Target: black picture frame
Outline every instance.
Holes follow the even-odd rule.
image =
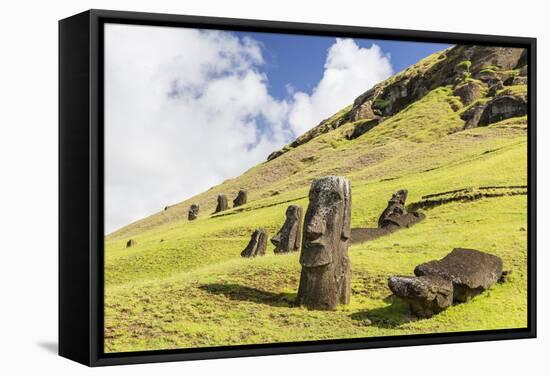
[[[529,338],[536,338],[536,39],[532,38],[376,28],[192,16],[100,10],[90,10],[59,21],[59,355],[89,366],[172,361],[360,349]],[[528,49],[528,214],[528,325],[526,329],[495,330],[335,340],[172,350],[161,350],[105,354],[103,350],[103,75],[103,27],[104,23],[174,26],[198,28],[310,35],[339,36],[376,39],[504,46]]]

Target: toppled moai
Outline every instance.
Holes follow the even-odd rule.
[[[267,244],[268,235],[265,229],[261,228],[257,228],[251,235],[251,239],[245,249],[241,253],[241,257],[247,258],[261,256],[265,255],[266,248]]]
[[[217,197],[217,205],[215,210],[215,214],[216,213],[227,210],[228,208],[228,203],[226,195],[220,194]]]
[[[243,190],[240,190],[237,195],[235,199],[233,201],[233,207],[237,207],[243,205],[247,203],[247,192]]]
[[[425,218],[424,214],[417,212],[407,212],[405,205],[406,200],[409,192],[405,189],[401,189],[394,193],[389,201],[387,206],[379,218],[378,223],[379,228],[384,228],[390,230],[409,227]]]
[[[309,204],[305,215],[303,236],[300,262],[302,268],[296,304],[305,306],[310,309],[327,310],[334,310],[338,304],[349,304],[350,294],[351,265],[348,254],[351,232],[350,226],[351,220],[351,185],[347,178],[335,176],[329,176],[313,180],[309,194]]]
[[[189,221],[194,220],[198,217],[199,209],[199,205],[197,204],[192,204],[189,209],[188,214],[188,219]]]
[[[302,231],[302,207],[295,205],[290,205],[286,211],[286,219],[282,227],[277,234],[273,237],[271,239],[272,244],[276,247],[274,251],[277,254],[297,251],[300,247]]]
[[[414,271],[415,277],[390,276],[388,280],[388,286],[395,295],[409,303],[413,314],[425,318],[442,311],[454,302],[466,302],[472,297],[484,291],[500,280],[503,274],[502,265],[502,259],[496,256],[472,249],[457,248],[440,260],[435,260],[418,265]]]

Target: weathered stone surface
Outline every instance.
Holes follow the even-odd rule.
[[[523,116],[527,114],[527,104],[524,98],[508,95],[502,95],[504,96],[499,96],[488,102],[483,112],[480,117],[478,125],[483,126],[514,117]]]
[[[355,127],[346,137],[349,140],[351,140],[359,137],[365,133],[371,130],[379,124],[382,120],[382,118],[376,118],[374,119],[365,121],[356,126]]]
[[[464,105],[468,105],[472,103],[480,97],[481,93],[481,89],[480,85],[475,82],[469,82],[465,84],[458,87],[453,91],[453,95],[460,97],[461,101]]]
[[[388,278],[388,285],[390,289],[395,295],[409,303],[412,313],[419,317],[428,318],[452,305],[453,299],[453,286],[452,282],[443,278],[436,276],[406,277],[399,276],[392,276]]]
[[[241,253],[241,257],[247,257],[245,258],[261,256],[265,255],[266,248],[268,236],[266,230],[262,228],[258,228],[251,234],[251,239],[245,249]]]
[[[351,220],[351,185],[347,178],[335,176],[329,176],[313,180],[309,194],[309,204],[305,215],[304,226],[304,233],[300,258],[302,269],[297,298],[297,303],[310,309],[329,310],[335,309],[338,304],[349,304],[350,294],[351,265],[348,254],[351,232],[350,224]]]
[[[226,195],[220,194],[217,198],[217,206],[215,210],[215,213],[217,213],[228,209],[228,203]]]
[[[267,158],[267,161],[270,161],[276,158],[285,153],[285,151],[283,150],[278,150],[269,154]]]
[[[503,81],[499,80],[489,86],[489,90],[488,91],[487,96],[492,97],[494,97],[497,93],[499,91],[503,89],[504,87]]]
[[[511,76],[502,83],[506,86],[522,85],[526,85],[528,80],[527,81],[527,77],[523,76]]]
[[[408,213],[405,207],[405,202],[407,198],[408,192],[406,189],[401,189],[392,195],[391,199],[388,201],[388,205],[379,218],[378,223],[379,227],[384,227],[391,224],[396,224],[396,218]]]
[[[200,209],[198,204],[192,204],[189,209],[188,214],[188,220],[195,220],[197,217]]]
[[[443,278],[452,282],[454,289],[454,301],[465,302],[471,297],[480,293],[499,280],[502,275],[502,261],[499,257],[472,249],[456,248],[441,260],[436,260],[421,264],[415,268],[414,273],[417,276],[437,276]]]
[[[461,117],[465,122],[464,128],[467,129],[477,127],[482,114],[484,111],[486,106],[484,105],[476,105],[471,108],[463,113]]]
[[[237,195],[237,196],[233,201],[233,206],[236,207],[243,205],[247,203],[247,192],[243,190],[240,190]]]
[[[529,66],[525,65],[521,67],[519,73],[520,76],[527,76],[528,74],[528,67]]]
[[[286,253],[296,251],[299,249],[301,241],[302,231],[302,207],[295,205],[290,205],[286,211],[286,219],[282,227],[276,235],[271,240],[272,244],[276,247],[274,251],[276,253]]]
[[[131,239],[129,239],[126,244],[126,248],[128,248],[133,247],[137,245],[137,242],[135,240]]]

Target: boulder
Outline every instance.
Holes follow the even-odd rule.
[[[414,273],[417,276],[436,276],[451,281],[453,285],[453,301],[464,302],[485,290],[500,279],[502,275],[502,261],[499,257],[472,249],[456,248],[441,260],[436,260],[421,264],[415,268]]]
[[[194,220],[197,218],[199,211],[199,205],[197,204],[192,204],[189,209],[188,214],[188,219],[189,221]]]
[[[488,97],[494,97],[497,93],[499,91],[503,89],[504,87],[504,85],[502,81],[500,80],[498,80],[490,86],[487,94]]]
[[[479,98],[481,94],[481,88],[479,84],[475,82],[469,82],[465,84],[458,87],[453,91],[453,95],[460,97],[461,102],[465,105],[469,105]]]
[[[219,194],[217,198],[217,206],[215,210],[215,213],[217,213],[228,209],[228,201],[226,196],[222,194]]]
[[[250,258],[250,257],[263,256],[265,255],[266,247],[267,243],[268,235],[265,229],[259,228],[252,233],[251,238],[248,244],[245,249],[241,253],[241,257]]]
[[[351,184],[347,178],[335,176],[329,176],[313,180],[309,194],[309,202],[304,221],[304,233],[300,258],[302,268],[296,304],[305,306],[310,309],[329,310],[335,309],[338,304],[349,304],[350,294],[351,265],[348,253],[351,234]]]
[[[285,153],[283,150],[278,150],[269,154],[267,158],[267,161],[270,161],[276,158]]]
[[[452,282],[443,278],[436,276],[406,277],[402,276],[391,276],[388,280],[388,285],[391,291],[398,297],[409,303],[411,312],[417,316],[423,318],[428,318],[452,305],[453,299],[453,286]]]
[[[137,242],[135,240],[131,239],[129,239],[126,244],[126,248],[128,248],[136,246]]]
[[[483,112],[480,117],[478,125],[482,126],[490,124],[514,117],[523,116],[527,114],[527,104],[525,98],[509,95],[503,95],[495,98],[488,102]]]
[[[528,80],[527,81],[527,77],[523,76],[511,76],[502,83],[506,86],[522,85],[526,85]]]
[[[247,192],[243,190],[240,190],[237,195],[237,196],[233,201],[233,207],[237,207],[243,205],[247,203]]]
[[[271,240],[272,244],[276,247],[274,251],[276,254],[296,251],[300,248],[302,227],[301,225],[302,219],[302,207],[295,205],[290,205],[286,211],[286,219],[282,227],[276,235]]]

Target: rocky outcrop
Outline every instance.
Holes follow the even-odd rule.
[[[461,102],[465,105],[468,105],[472,103],[476,100],[481,96],[481,87],[478,83],[471,81],[454,89],[453,95],[460,97]]]
[[[355,139],[366,133],[371,130],[379,124],[382,120],[382,118],[376,118],[371,120],[367,120],[356,125],[353,129],[346,137],[349,140]]]
[[[510,118],[527,115],[527,104],[525,98],[509,95],[501,95],[503,96],[498,96],[487,103],[479,119],[478,126],[484,126]]]
[[[286,211],[286,219],[282,227],[276,235],[271,240],[272,244],[276,247],[274,251],[276,254],[293,252],[299,250],[301,241],[302,224],[302,207],[295,205],[290,205]]]
[[[190,221],[194,220],[198,217],[199,211],[199,205],[197,204],[192,204],[189,209],[188,214],[188,220]]]
[[[486,106],[484,105],[478,105],[472,107],[466,111],[461,115],[462,120],[466,121],[465,122],[464,129],[475,128],[479,123],[481,116],[484,111]]]
[[[215,213],[218,213],[224,211],[228,209],[228,201],[226,195],[221,194],[217,196],[217,205],[215,211]]]
[[[305,306],[310,309],[329,310],[335,309],[338,304],[348,304],[350,297],[351,266],[348,251],[351,233],[351,186],[349,180],[343,177],[329,176],[313,180],[309,194],[309,204],[305,215],[304,226],[304,235],[300,259],[302,268],[297,298],[297,304]]]
[[[452,305],[453,299],[453,285],[449,280],[436,276],[409,277],[397,276],[391,276],[388,280],[388,286],[393,293],[400,298],[409,303],[412,313],[421,318],[428,318]]]
[[[258,228],[252,233],[251,238],[248,244],[245,249],[241,253],[241,257],[249,258],[251,257],[264,256],[265,254],[268,236],[266,229]]]
[[[133,247],[137,245],[137,242],[135,240],[131,239],[129,239],[126,244],[126,248],[128,248]]]
[[[237,196],[233,201],[233,207],[237,207],[243,205],[247,203],[247,192],[243,190],[240,190],[237,195]]]
[[[480,293],[485,290],[498,281],[502,274],[503,268],[502,260],[498,257],[490,254],[471,249],[456,248],[441,260],[434,260],[417,266],[414,271],[415,276],[437,276],[448,280],[452,282],[454,291],[453,293],[454,301],[465,302],[471,297]]]

